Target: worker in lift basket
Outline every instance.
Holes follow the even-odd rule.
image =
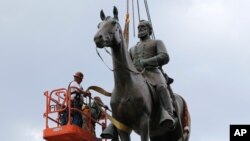
[[[84,76],[82,72],[77,72],[72,76],[74,76],[74,80],[71,82],[70,82],[69,86],[71,97],[70,95],[71,104],[71,108],[75,108],[81,111],[83,103],[83,97],[91,93],[88,92],[83,90],[83,87],[81,85],[82,79],[83,81]],[[74,124],[80,127],[82,127],[83,122],[82,113],[78,111],[71,110],[72,124]],[[60,117],[61,125],[65,125],[67,122],[67,113],[68,112],[64,111],[60,114]]]

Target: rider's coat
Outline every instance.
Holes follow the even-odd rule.
[[[167,84],[166,83],[166,81],[161,72],[159,68],[161,66],[168,63],[169,61],[169,56],[165,47],[164,43],[160,40],[154,40],[150,39],[142,42],[138,42],[135,47],[130,48],[129,52],[134,65],[138,71],[142,71],[145,67],[145,72],[144,70],[143,75],[147,82],[148,82],[153,85],[157,85],[161,83]]]

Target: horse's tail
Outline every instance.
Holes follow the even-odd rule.
[[[183,107],[183,134],[185,141],[188,141],[190,133],[191,125],[191,119],[187,104],[185,100],[184,99],[183,97],[182,99],[184,104]]]

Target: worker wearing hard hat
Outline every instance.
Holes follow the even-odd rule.
[[[83,97],[91,93],[84,91],[82,85],[81,87],[81,83],[84,78],[84,76],[82,72],[77,72],[73,75],[74,79],[70,84],[69,83],[68,89],[70,92],[71,109],[72,108],[73,108],[77,109],[81,111],[81,110],[83,103]],[[72,124],[74,124],[80,127],[82,127],[83,121],[82,115],[79,111],[73,110],[71,110]],[[65,110],[60,113],[60,121],[61,125],[66,125],[68,121],[68,112]]]
[[[84,78],[84,76],[82,72],[77,72],[73,75],[74,77],[74,81],[70,82],[69,87],[71,95],[70,97],[71,99],[71,107],[76,109],[81,110],[83,103],[83,95],[86,95],[90,92],[86,92],[84,91],[82,85],[81,87],[81,83]],[[80,127],[82,127],[83,121],[82,114],[80,112],[76,111],[72,111],[72,124],[75,124],[79,126]]]

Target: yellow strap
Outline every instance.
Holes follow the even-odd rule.
[[[113,124],[113,126],[114,124],[116,128],[123,131],[127,133],[131,133],[132,129],[120,122],[107,113],[106,114],[108,118]]]
[[[126,16],[125,24],[123,32],[123,35],[126,42],[127,47],[128,49],[129,41],[129,21],[130,23],[129,17],[129,13],[127,13]]]
[[[114,118],[109,114],[106,112],[97,104],[100,110],[101,108],[102,112],[105,112],[108,118],[113,124],[114,125],[115,125],[117,129],[121,130],[128,133],[131,133],[132,129],[128,127]],[[110,98],[111,94],[111,93],[108,92],[102,88],[98,86],[91,86],[86,90],[93,90],[106,96],[109,96]]]
[[[89,90],[93,90],[102,94],[106,96],[111,97],[111,93],[109,92],[108,92],[102,88],[98,86],[90,86],[89,88],[88,86],[87,92]]]

